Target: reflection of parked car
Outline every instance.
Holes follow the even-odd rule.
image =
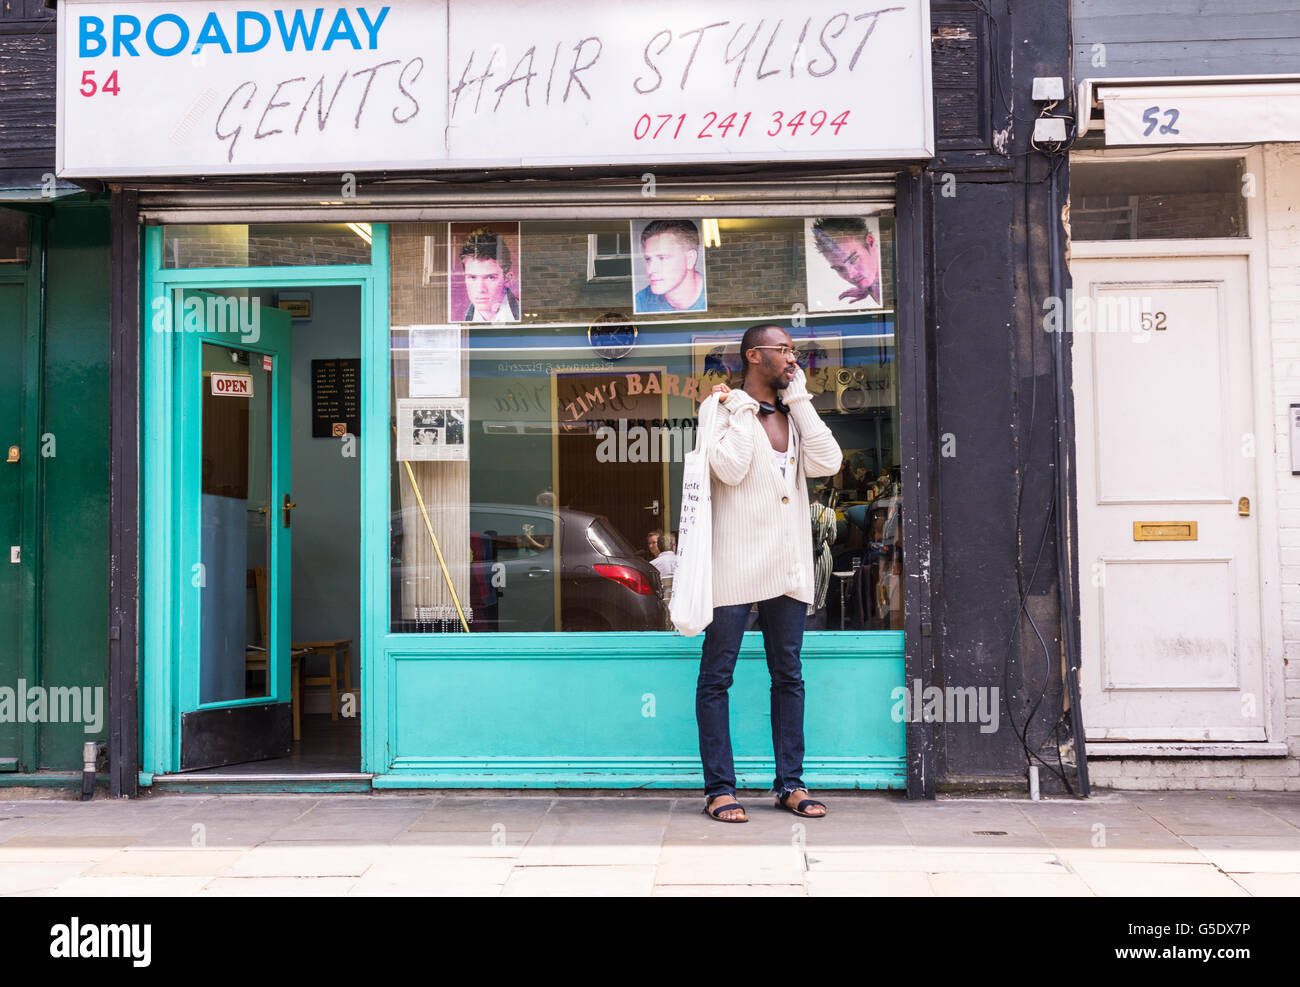
[[[474,504],[470,506],[470,527],[475,559],[471,564],[470,595],[476,599],[476,615],[488,615],[485,631],[556,631],[557,611],[562,631],[664,630],[666,615],[658,572],[603,517],[566,509],[555,511],[530,505]],[[428,538],[417,507],[392,515],[393,560],[395,568],[394,593],[427,579],[443,580],[436,564],[401,565],[403,537]],[[555,524],[559,523],[560,575],[556,581]]]

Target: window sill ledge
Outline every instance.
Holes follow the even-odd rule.
[[[1088,759],[1156,757],[1179,758],[1236,757],[1286,757],[1289,753],[1286,743],[1252,742],[1168,742],[1164,743],[1146,742],[1128,742],[1088,741],[1086,750]]]

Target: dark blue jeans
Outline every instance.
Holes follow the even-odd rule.
[[[785,595],[758,603],[758,626],[762,630],[771,683],[771,723],[776,772],[773,788],[781,796],[804,787],[801,778],[804,750],[804,683],[801,676],[800,652],[808,605]],[[751,604],[715,607],[712,621],[705,632],[700,671],[697,683],[696,712],[706,797],[721,794],[735,795],[736,782],[730,734],[728,691],[732,683],[735,664],[751,610]]]

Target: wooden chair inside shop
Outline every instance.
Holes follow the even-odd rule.
[[[342,677],[344,692],[351,693],[350,658],[351,638],[318,641],[292,642],[290,647],[291,667],[291,701],[294,741],[301,740],[301,712],[302,686],[329,685],[331,694],[331,720],[338,721],[340,712],[339,682]],[[260,671],[270,674],[266,644],[268,637],[268,593],[266,568],[260,566],[248,571],[256,589],[260,642],[260,647],[246,648],[246,671]],[[305,675],[305,660],[314,655],[327,656],[329,660],[329,675]]]

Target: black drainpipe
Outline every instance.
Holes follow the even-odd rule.
[[[1080,794],[1086,797],[1090,792],[1080,698],[1078,642],[1075,637],[1076,606],[1071,563],[1069,480],[1067,471],[1071,462],[1067,428],[1067,399],[1064,376],[1064,331],[1068,326],[1069,310],[1067,305],[1065,316],[1068,324],[1052,334],[1052,344],[1056,409],[1056,440],[1057,444],[1056,499],[1057,570],[1066,668],[1066,685],[1070,704],[1071,722]],[[1050,293],[1054,299],[1063,299],[1063,259],[1060,247],[1060,229],[1061,223],[1058,184],[1058,169],[1054,164],[1048,176]]]

